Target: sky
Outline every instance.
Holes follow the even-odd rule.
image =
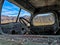
[[[17,6],[9,2],[7,1],[9,0],[5,0],[3,5],[2,12],[1,14],[7,16],[17,16],[19,12],[20,8]],[[20,17],[21,15],[21,17],[26,15],[30,16],[31,14],[28,12],[22,9],[21,12]],[[47,14],[40,14],[40,16],[49,15],[49,13]]]
[[[17,16],[19,12],[19,9],[21,9],[17,6],[11,3],[6,0],[5,0],[3,5],[2,12],[1,14],[7,16]],[[21,12],[20,16],[25,16],[26,15],[30,16],[31,14],[28,12],[22,9]]]

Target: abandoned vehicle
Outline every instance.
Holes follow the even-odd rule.
[[[11,39],[10,37],[12,37],[12,39],[16,38],[14,39],[20,38],[24,38],[20,40],[22,40],[26,38],[29,38],[26,40],[29,40],[28,43],[29,41],[31,42],[27,44],[26,42],[26,44],[24,43],[23,45],[30,45],[28,44],[32,45],[37,44],[35,45],[40,45],[40,43],[46,42],[43,44],[47,45],[45,43],[49,44],[50,45],[50,44],[54,45],[58,44],[59,45],[60,44],[59,41],[60,43],[58,36],[59,38],[60,32],[60,0],[7,0],[8,2],[13,4],[17,6],[18,7],[19,7],[18,15],[17,15],[15,20],[8,23],[4,23],[6,22],[2,23],[1,20],[2,18],[3,20],[2,16],[1,12],[2,14],[2,9],[4,8],[2,8],[4,4],[5,0],[0,0],[0,33],[2,37],[6,36],[4,37]],[[27,18],[22,17],[24,16],[21,17],[21,13],[22,9],[30,13],[31,14],[28,19],[28,15],[27,17],[26,15]],[[54,44],[54,40],[57,40],[56,44],[55,42]],[[16,45],[19,45],[20,43],[17,44],[17,42]],[[29,39],[31,38],[29,37],[33,38],[30,40]],[[12,45],[15,44],[15,43],[12,43]],[[33,40],[36,39],[35,41]],[[32,43],[35,42],[37,43]],[[2,36],[3,35],[5,36]]]

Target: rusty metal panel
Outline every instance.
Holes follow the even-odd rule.
[[[46,35],[0,35],[0,45],[60,45],[60,36],[56,36],[55,34],[55,36],[51,35],[50,36]]]
[[[30,3],[37,8],[38,7],[46,6],[53,5],[54,5],[60,2],[59,0],[29,0]]]

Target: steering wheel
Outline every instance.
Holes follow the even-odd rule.
[[[21,33],[23,34],[27,34],[31,31],[30,30],[27,25],[26,23],[27,21],[30,25],[30,22],[24,18],[22,17],[20,17],[19,19],[19,23],[20,21],[22,28],[23,26]],[[26,22],[25,23],[25,21],[26,21]]]
[[[28,22],[30,25],[30,22],[26,19],[22,17],[20,17],[19,20],[20,22],[25,24],[27,27],[27,24]],[[26,22],[27,22],[27,23],[26,23]]]

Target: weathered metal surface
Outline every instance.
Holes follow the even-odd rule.
[[[26,1],[25,3],[26,3],[27,6],[27,3],[29,3],[30,2],[30,4],[32,4],[35,7],[37,8],[37,7],[48,6],[48,5],[55,5],[56,4],[56,5],[60,5],[60,0],[28,0],[27,2],[26,0],[20,0],[20,1],[19,0],[13,0],[14,1],[10,0],[12,2],[14,3],[16,1],[18,3],[20,2],[21,3],[21,1]],[[19,2],[18,1],[19,1]],[[23,3],[24,4],[24,3]]]
[[[60,5],[60,0],[29,0],[30,3],[36,7],[39,7],[51,5]]]
[[[43,35],[0,35],[0,44],[3,45],[57,45],[55,44],[59,45],[60,43],[60,36],[55,36],[51,35],[53,36]]]
[[[57,4],[56,3],[57,0],[30,0],[29,2],[34,6],[37,8],[38,7],[46,6],[51,5]]]
[[[30,13],[34,12],[35,8],[27,2],[24,0],[7,0],[10,2],[18,6],[19,7],[24,9],[30,12]],[[31,11],[31,9],[32,9],[32,10]]]
[[[38,12],[38,10],[37,10],[38,8],[43,8],[43,9],[41,9],[42,11],[46,12],[44,7],[46,7],[46,9],[47,11],[51,11],[51,10],[60,10],[60,0],[9,0],[9,2],[13,3],[21,8],[22,8],[32,13],[34,13],[36,11]],[[49,8],[50,6],[53,6],[53,7]],[[55,6],[55,7],[54,6]],[[44,9],[44,10],[43,10]]]

